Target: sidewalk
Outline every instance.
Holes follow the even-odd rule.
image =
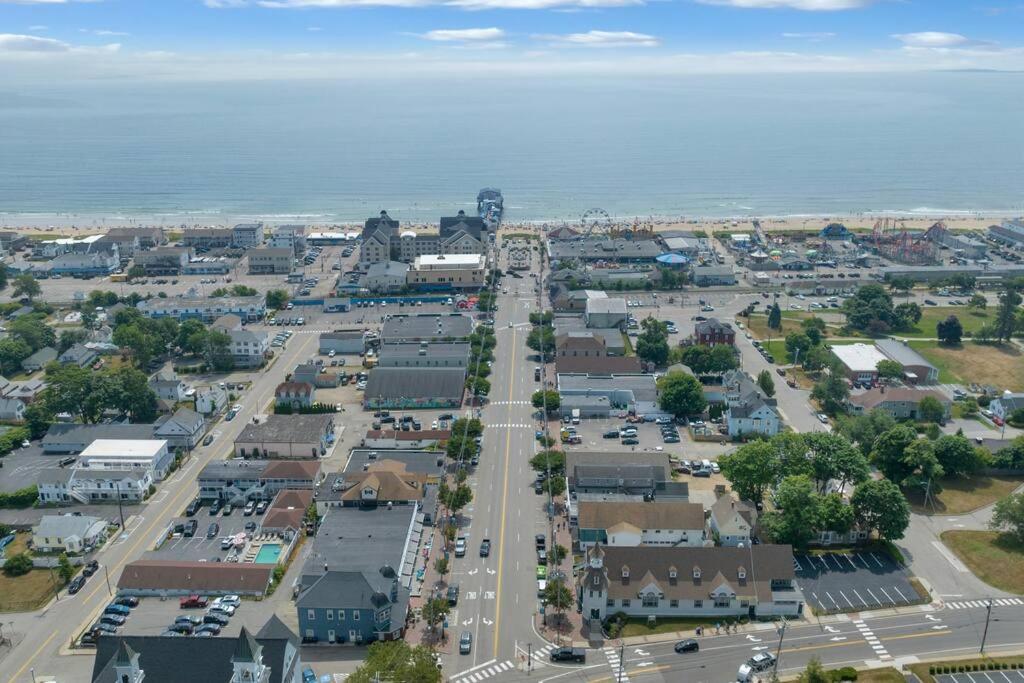
[[[414,568],[409,609],[409,621],[405,636],[405,640],[412,645],[428,645],[440,652],[450,654],[453,640],[448,633],[451,629],[444,629],[445,640],[440,640],[441,630],[431,631],[426,621],[420,617],[422,608],[430,599],[435,589],[443,596],[448,584],[438,574],[433,566],[436,558],[442,556],[443,538],[440,527],[432,526],[429,531],[425,528],[420,548]]]

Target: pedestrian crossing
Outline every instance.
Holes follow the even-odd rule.
[[[532,405],[532,402],[528,400],[514,400],[510,401],[492,401],[488,404],[491,406],[506,405]]]
[[[608,647],[604,649],[604,653],[612,670],[613,676],[612,680],[616,683],[629,683],[629,678],[620,659],[620,649]]]
[[[892,657],[867,625],[863,620],[855,620],[853,623],[869,645],[874,651],[877,656],[882,660],[892,659]]]
[[[475,670],[468,670],[454,676],[449,679],[455,683],[478,683],[492,677],[515,668],[514,662],[508,660],[497,663],[488,663],[481,665]]]
[[[961,601],[945,602],[945,608],[954,610],[976,608],[985,608],[988,604],[989,600],[976,600],[974,601]],[[1024,605],[1024,600],[1017,598],[1007,598],[1003,599],[991,599],[992,607],[1007,607]]]
[[[495,423],[486,425],[487,427],[498,428],[514,428],[535,429],[534,425],[525,424],[509,423]]]

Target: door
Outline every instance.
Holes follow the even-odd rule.
[[[335,635],[335,631],[332,629],[328,631],[328,642],[330,643],[334,643],[336,639]]]
[[[349,641],[353,643],[358,641],[358,634],[357,630],[353,629],[350,629],[349,634]]]
[[[596,608],[592,608],[591,611],[591,618],[594,619],[599,619],[601,618],[600,609]]]

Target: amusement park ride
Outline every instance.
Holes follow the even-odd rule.
[[[600,237],[630,239],[630,240],[649,239],[654,236],[653,224],[651,220],[646,221],[636,218],[630,223],[616,223],[607,211],[601,208],[592,208],[584,211],[581,217],[579,234],[578,239],[584,239],[596,236]]]
[[[897,219],[885,218],[877,221],[872,232],[871,243],[878,254],[892,261],[909,265],[927,265],[937,262],[938,241],[930,234],[932,230],[945,230],[945,224],[937,223],[926,233],[908,231],[903,222]]]

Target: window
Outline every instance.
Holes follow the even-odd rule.
[[[614,599],[607,599],[606,602],[606,606],[609,607],[614,607],[615,602]]]
[[[747,608],[749,605],[749,601],[745,600],[743,600],[740,602],[740,606],[743,608]]]
[[[659,598],[657,594],[653,593],[649,593],[642,596],[642,603],[643,607],[657,607],[659,603]]]
[[[311,621],[315,621],[316,619],[316,613],[314,609],[308,609],[307,612],[307,619]]]
[[[600,584],[601,580],[599,575],[595,574],[593,578],[593,582],[595,586],[601,585]]]
[[[701,577],[701,572],[700,568],[695,566],[693,569],[693,578],[696,579],[700,579]]]
[[[333,610],[329,609],[327,610],[326,611],[326,619],[329,621],[333,621],[334,617],[334,613]]]
[[[629,577],[629,570],[628,566],[623,566],[621,572],[622,578],[624,579],[628,579]]]
[[[668,574],[670,579],[676,579],[677,577],[677,571],[675,567],[670,567],[669,570]]]
[[[622,607],[626,608],[630,607],[630,603],[631,603],[630,599],[623,599],[622,602]]]
[[[678,608],[679,606],[679,601],[675,599],[671,600],[670,601],[670,607],[673,608]]]
[[[727,597],[716,597],[714,601],[714,606],[720,608],[725,607],[729,607],[731,604],[731,600]]]
[[[360,619],[360,612],[354,609],[352,619],[354,621],[359,621]]]
[[[740,567],[738,571],[738,578],[742,580],[746,578],[746,572],[744,568]]]
[[[699,599],[698,600],[694,600],[694,608],[702,608],[703,606],[703,601]]]

